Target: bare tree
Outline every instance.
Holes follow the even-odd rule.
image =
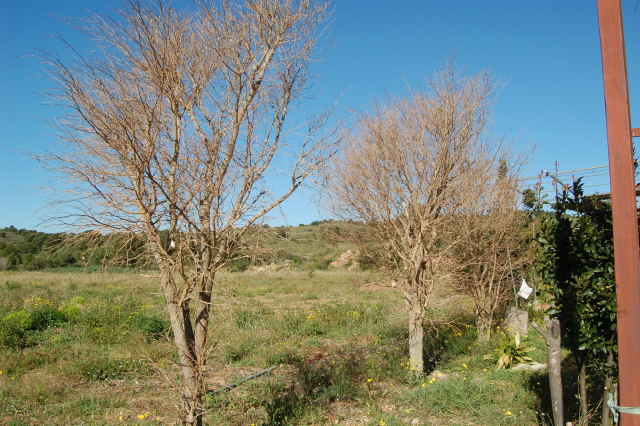
[[[327,115],[312,116],[302,129],[286,125],[290,113],[308,89],[310,62],[328,7],[309,0],[250,0],[240,3],[224,0],[197,3],[191,10],[178,10],[161,1],[146,3],[130,0],[116,19],[96,16],[77,22],[95,44],[96,51],[85,55],[74,50],[75,60],[66,61],[44,54],[58,88],[51,96],[66,108],[66,113],[56,124],[67,149],[42,157],[50,167],[67,178],[72,209],[65,222],[77,227],[144,237],[149,254],[160,271],[160,278],[184,380],[181,413],[183,424],[202,424],[205,370],[211,345],[209,341],[212,290],[216,273],[243,248],[244,235],[262,218],[291,195],[328,158],[331,132],[324,131]],[[279,170],[289,170],[283,189],[265,180]]]
[[[474,191],[482,196],[474,197],[465,208],[464,214],[458,215],[454,223],[459,237],[455,252],[455,265],[457,273],[451,283],[458,293],[471,296],[475,304],[476,327],[479,341],[489,340],[495,313],[508,300],[514,297],[513,286],[523,267],[528,261],[525,233],[526,229],[525,216],[518,209],[518,192],[517,178],[521,163],[517,158],[513,157],[508,161],[503,157],[496,169],[477,182]]]
[[[430,92],[414,93],[408,100],[394,99],[375,108],[375,112],[363,116],[354,134],[346,141],[342,155],[337,157],[330,172],[328,185],[340,216],[361,219],[371,227],[373,236],[383,246],[401,287],[408,311],[410,366],[419,373],[423,373],[423,321],[434,283],[439,280],[447,280],[454,249],[459,237],[454,221],[478,195],[478,184],[496,165],[496,149],[483,138],[493,90],[493,85],[486,73],[467,78],[459,77],[451,64],[430,80]]]

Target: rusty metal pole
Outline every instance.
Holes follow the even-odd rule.
[[[621,5],[619,0],[597,0],[602,58],[611,187],[611,196],[613,221],[615,280],[617,300],[617,319],[619,382],[619,406],[640,407],[640,262],[637,214],[633,162],[632,137]],[[640,415],[621,414],[621,423],[625,426],[640,426]]]

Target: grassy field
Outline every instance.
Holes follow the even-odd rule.
[[[377,272],[336,270],[316,271],[281,270],[268,272],[223,273],[216,290],[213,335],[216,344],[211,353],[208,387],[214,389],[271,366],[279,366],[276,370],[230,391],[207,396],[207,424],[376,424],[473,424],[482,425],[546,423],[547,415],[540,401],[547,383],[544,374],[495,369],[495,361],[485,359],[504,338],[499,330],[487,345],[477,345],[470,319],[471,305],[468,300],[440,293],[429,317],[434,319],[426,336],[427,362],[442,375],[418,380],[407,367],[405,314],[399,292],[388,287],[383,275]],[[4,322],[4,344],[0,346],[0,424],[163,424],[176,422],[174,403],[178,401],[180,378],[157,280],[130,273],[1,272],[0,277],[0,316]],[[544,344],[536,335],[530,335],[534,359],[545,363]]]

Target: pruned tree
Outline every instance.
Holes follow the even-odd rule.
[[[408,313],[410,367],[419,373],[423,373],[423,319],[435,281],[449,279],[448,274],[459,237],[455,224],[456,216],[465,213],[465,209],[479,196],[480,183],[497,165],[497,149],[483,137],[494,86],[487,74],[461,78],[450,64],[430,80],[430,91],[413,93],[409,99],[393,99],[382,105],[377,105],[372,113],[363,115],[356,130],[346,142],[341,156],[336,157],[328,178],[328,186],[335,203],[337,214],[347,218],[356,218],[370,225],[373,236],[383,247],[402,290]]]
[[[458,215],[453,225],[457,228],[458,240],[455,251],[455,278],[451,282],[452,287],[459,293],[468,295],[473,299],[475,306],[475,317],[478,340],[485,341],[489,339],[496,311],[514,297],[514,286],[517,279],[521,278],[523,268],[530,262],[526,236],[526,216],[518,207],[519,193],[517,179],[521,161],[513,155],[508,162],[505,157],[500,160],[498,168],[491,173],[487,173],[482,180],[477,182],[474,191],[482,196],[472,198],[462,214]]]
[[[77,22],[97,48],[86,55],[73,50],[75,59],[63,61],[51,55],[44,55],[58,88],[50,96],[67,110],[55,124],[67,148],[41,157],[46,164],[67,179],[68,215],[59,216],[74,227],[143,236],[148,253],[160,270],[160,277],[184,381],[180,418],[184,424],[202,424],[205,373],[210,350],[211,299],[216,273],[243,249],[245,234],[316,172],[330,154],[333,132],[324,130],[328,114],[313,115],[304,126],[288,126],[288,118],[308,89],[310,60],[327,14],[327,5],[308,0],[249,0],[242,2],[216,0],[199,2],[191,9],[177,9],[161,0],[147,3],[130,0],[116,19],[95,16]],[[287,169],[285,185],[272,185],[266,178]]]

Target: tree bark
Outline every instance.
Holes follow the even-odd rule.
[[[609,407],[607,403],[608,398],[608,394],[612,391],[613,379],[609,374],[605,378],[603,393],[602,405],[601,426],[610,426],[610,411]],[[609,352],[607,361],[607,365],[610,366],[613,364],[613,356],[612,352]]]
[[[559,425],[564,425],[564,411],[561,366],[562,359],[561,354],[561,334],[559,319],[545,319],[546,330],[532,322],[532,327],[542,335],[546,342],[548,355],[548,370],[549,386],[554,424]]]
[[[611,387],[613,383],[612,376],[606,376],[605,381],[603,393],[602,407],[601,426],[610,426],[610,415],[609,411],[610,411],[609,407],[607,403],[608,397],[609,392],[611,391]]]
[[[490,313],[476,309],[476,325],[477,337],[479,341],[484,342],[489,341],[491,334],[491,328],[493,317]]]
[[[410,366],[411,370],[416,372],[416,374],[421,375],[424,373],[423,350],[423,340],[424,336],[423,321],[425,313],[424,307],[417,304],[415,304],[409,308],[409,344]]]
[[[580,419],[582,422],[586,422],[588,418],[588,406],[587,383],[587,376],[586,365],[582,361],[580,368],[578,378],[579,391],[580,405]]]
[[[204,386],[203,378],[201,372],[202,361],[200,357],[201,351],[197,350],[191,321],[189,308],[186,303],[180,304],[175,289],[175,285],[171,272],[164,269],[161,273],[161,283],[165,293],[167,308],[178,353],[182,373],[184,380],[181,411],[182,423],[186,425],[202,425]]]

